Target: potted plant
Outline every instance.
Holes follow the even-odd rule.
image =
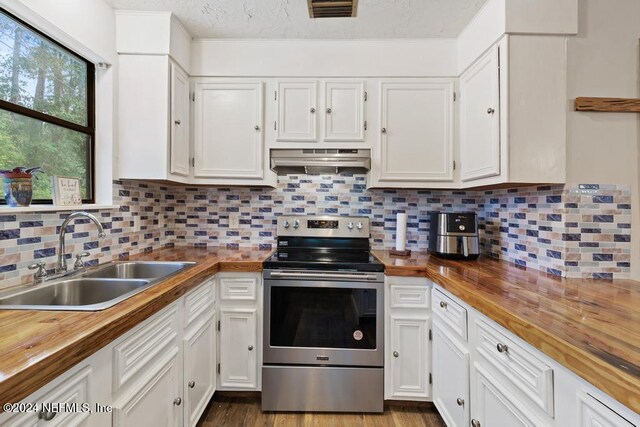
[[[3,188],[6,204],[12,207],[17,207],[19,206],[26,207],[30,205],[32,198],[32,178],[38,173],[44,172],[40,167],[29,168],[21,167],[17,167],[10,170],[0,170],[0,175],[2,179]]]

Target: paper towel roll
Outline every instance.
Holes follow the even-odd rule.
[[[396,240],[395,249],[398,251],[402,251],[406,250],[406,237],[407,217],[407,213],[397,213],[396,232]]]

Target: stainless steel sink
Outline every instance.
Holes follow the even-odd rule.
[[[192,263],[178,262],[123,262],[121,263],[109,264],[94,271],[84,274],[83,277],[92,278],[109,278],[132,279],[154,279],[167,276],[181,270]]]
[[[165,278],[194,264],[193,262],[120,262],[112,263],[82,272],[71,273],[72,277],[66,277],[41,284],[22,287],[18,289],[8,290],[0,294],[0,309],[41,310],[82,311],[96,311],[108,308],[131,297],[155,285]]]

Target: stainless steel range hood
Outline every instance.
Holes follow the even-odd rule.
[[[270,165],[271,169],[279,175],[294,174],[305,174],[340,173],[344,172],[357,173],[364,173],[368,172],[371,166],[371,149],[272,149]]]

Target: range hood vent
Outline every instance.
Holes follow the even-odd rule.
[[[310,18],[330,18],[355,17],[356,13],[358,0],[307,0],[309,15]]]
[[[346,172],[351,173],[364,173],[368,172],[371,166],[371,149],[272,149],[270,165],[271,169],[279,175],[296,174],[334,174]]]

